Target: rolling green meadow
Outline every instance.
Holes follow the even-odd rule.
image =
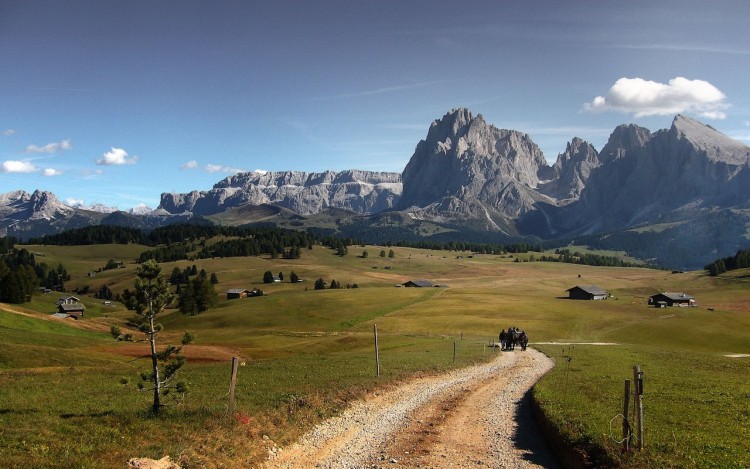
[[[259,463],[273,445],[287,445],[321,420],[336,414],[349,402],[419,374],[439,372],[495,358],[499,352],[487,347],[504,327],[517,326],[528,332],[532,346],[556,360],[556,367],[533,389],[533,398],[566,444],[587,455],[592,465],[646,467],[750,467],[750,357],[729,357],[750,354],[750,271],[735,271],[713,278],[702,272],[675,273],[641,268],[607,268],[543,262],[516,262],[516,257],[393,247],[395,258],[380,257],[381,246],[350,246],[346,257],[316,245],[294,261],[257,256],[161,263],[164,274],[194,265],[218,276],[219,306],[197,316],[184,316],[174,308],[162,312],[159,342],[177,344],[184,330],[195,334],[197,342],[185,348],[188,363],[180,372],[190,390],[183,401],[157,418],[149,414],[151,394],[138,392],[139,373],[148,369],[146,342],[116,342],[108,332],[114,324],[138,338],[144,336],[126,324],[135,314],[114,301],[110,306],[90,296],[78,295],[87,308],[82,320],[50,318],[60,294],[36,295],[24,305],[0,305],[0,465],[11,467],[123,467],[130,457],[162,458],[166,454],[187,467],[242,467]],[[24,246],[49,265],[63,264],[71,275],[67,290],[107,286],[116,293],[134,287],[135,259],[147,247],[135,245],[63,246]],[[637,363],[644,370],[645,449],[623,454],[619,444],[624,381]],[[646,306],[648,296],[664,291],[682,291],[695,296],[699,307],[657,309]],[[567,300],[567,288],[593,284],[612,292],[606,301]],[[231,357],[240,357],[235,415],[227,416]],[[264,289],[263,297],[225,300],[227,288]],[[395,288],[410,279],[428,279],[442,288]],[[358,288],[313,290],[317,278]],[[381,376],[375,376],[373,325],[377,325]],[[283,272],[285,282],[263,285],[264,271]],[[125,261],[125,267],[89,275],[111,259]],[[292,270],[305,281],[289,284]]]

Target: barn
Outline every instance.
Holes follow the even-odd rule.
[[[607,291],[595,285],[585,285],[581,286],[575,286],[565,291],[569,292],[569,299],[584,300],[602,300],[607,299],[609,295]]]
[[[410,280],[402,284],[405,287],[434,287],[433,283],[427,280],[422,279],[419,279],[415,280]]]
[[[656,307],[679,306],[683,307],[690,306],[696,306],[696,302],[694,297],[685,293],[679,292],[663,292],[649,297],[648,304]]]
[[[74,303],[62,303],[58,305],[58,314],[63,315],[77,319],[83,316],[85,309],[84,305],[78,303]]]
[[[247,297],[250,292],[248,290],[239,288],[234,288],[226,291],[226,296],[228,300],[233,299],[237,299]]]

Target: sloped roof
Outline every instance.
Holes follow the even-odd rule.
[[[63,304],[59,305],[59,308],[63,311],[67,312],[72,311],[81,311],[85,310],[85,306],[83,304],[77,303],[65,303],[67,304]]]
[[[404,283],[404,285],[410,283],[420,287],[433,287],[433,283],[431,281],[423,279],[418,279],[414,280],[411,280]]]
[[[232,288],[234,289],[229,289],[225,292],[228,294],[236,294],[249,293],[249,290],[240,288]]]
[[[694,297],[690,295],[686,294],[682,292],[664,292],[660,294],[674,301],[685,300],[690,300],[694,299]],[[653,295],[656,296],[658,295]]]
[[[606,295],[607,291],[597,286],[593,285],[580,285],[571,288],[565,291],[569,292],[577,288],[582,290],[590,294],[595,295]]]
[[[65,297],[60,297],[60,298],[56,303],[57,305],[66,304],[77,303],[81,300],[80,299],[74,296],[69,296]]]

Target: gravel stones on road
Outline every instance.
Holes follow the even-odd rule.
[[[524,397],[535,382],[555,364],[551,359],[532,348],[525,351],[504,352],[491,362],[456,370],[445,374],[415,379],[368,399],[356,402],[339,415],[320,424],[293,445],[272,455],[264,467],[283,468],[313,467],[328,468],[399,467],[555,467],[555,461],[548,453],[532,419]]]

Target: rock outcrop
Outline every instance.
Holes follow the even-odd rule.
[[[559,219],[558,228],[571,233],[593,233],[624,229],[648,223],[656,223],[691,218],[699,209],[746,208],[750,203],[750,187],[746,182],[750,176],[748,165],[750,147],[729,138],[712,128],[684,116],[676,116],[670,129],[651,134],[648,130],[634,126],[619,126],[600,153],[603,163],[590,177],[578,202],[570,206]]]
[[[541,151],[528,135],[517,131],[499,129],[486,123],[480,114],[474,117],[468,109],[455,109],[430,125],[426,139],[419,142],[402,175],[404,190],[396,208],[413,212],[443,212],[446,217],[459,218],[463,214],[469,218],[479,216],[487,219],[489,225],[506,225],[507,221],[534,209],[535,202],[552,200],[536,189],[540,182],[539,173],[549,169]]]
[[[401,178],[398,173],[377,172],[351,170],[339,172],[328,171],[321,173],[309,173],[296,171],[276,172],[255,172],[241,173],[228,177],[214,185],[210,191],[195,191],[185,194],[163,193],[159,208],[173,214],[189,212],[195,215],[209,215],[245,205],[274,204],[291,210],[302,215],[315,214],[327,208],[339,208],[362,214],[375,213],[392,208],[399,198],[402,190]]]

